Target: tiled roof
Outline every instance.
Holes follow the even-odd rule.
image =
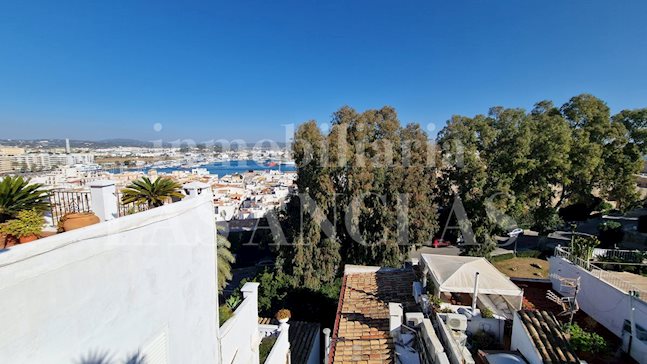
[[[290,345],[290,351],[291,363],[307,363],[313,345],[322,345],[317,340],[320,329],[320,325],[317,323],[289,320],[289,327],[288,338]],[[278,325],[278,321],[274,319],[259,317],[259,324]]]
[[[414,279],[413,270],[394,270],[382,272],[349,274],[344,276],[329,359],[331,363],[360,363],[365,364],[394,363],[394,344],[389,331],[389,302],[402,303],[405,311],[412,310],[415,306],[412,293],[412,283]]]
[[[556,364],[554,363],[564,364],[579,363],[577,356],[570,348],[559,323],[553,314],[545,311],[539,311],[521,310],[518,313],[522,323],[524,324],[532,340],[542,359],[545,364]]]

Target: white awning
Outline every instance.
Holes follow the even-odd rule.
[[[430,254],[422,254],[422,259],[426,268],[430,274],[435,284],[439,291],[444,292],[474,293],[475,274],[479,272],[479,283],[478,290],[479,294],[495,294],[509,296],[519,296],[523,295],[523,291],[488,261],[484,258],[478,257],[450,256]]]

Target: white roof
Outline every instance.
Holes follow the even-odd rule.
[[[454,256],[450,256],[430,254],[422,254],[422,259],[433,279],[435,284],[441,292],[450,292],[473,293],[474,287],[475,274],[479,272],[479,283],[478,290],[479,294],[496,294],[510,296],[518,296],[523,294],[523,291],[488,261],[484,258],[478,257]]]

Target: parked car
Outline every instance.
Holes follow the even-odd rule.
[[[432,245],[433,248],[436,248],[449,246],[451,245],[450,241],[441,239],[434,239]]]
[[[508,236],[511,237],[515,237],[521,235],[523,233],[523,229],[520,228],[516,228],[509,232],[508,231]]]

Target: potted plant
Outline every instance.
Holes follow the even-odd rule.
[[[2,224],[0,228],[0,231],[10,236],[12,236],[18,239],[20,243],[26,243],[38,239],[45,221],[41,213],[34,209],[35,210],[24,210],[17,213],[16,219],[10,220]]]
[[[69,213],[64,215],[60,220],[58,224],[59,232],[69,231],[77,229],[91,225],[99,223],[100,221],[99,217],[92,212],[86,212],[84,213]]]
[[[280,309],[276,314],[276,319],[281,323],[287,323],[288,321],[291,317],[291,312],[287,309]]]

